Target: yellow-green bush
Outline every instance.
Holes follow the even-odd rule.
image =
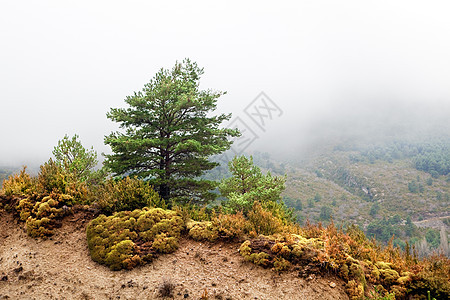
[[[144,207],[158,207],[165,208],[166,206],[164,200],[160,198],[157,192],[153,190],[152,186],[145,182],[145,181],[134,178],[127,177],[119,180],[109,180],[103,183],[102,186],[97,189],[97,203],[102,211],[107,214],[120,211],[130,211],[136,209],[140,209]]]
[[[251,225],[253,230],[258,234],[269,235],[277,233],[283,231],[283,224],[281,220],[273,215],[270,211],[266,210],[256,201],[248,215],[248,219]]]
[[[217,216],[213,216],[212,221],[190,221],[187,223],[188,235],[195,240],[207,240],[212,242],[218,239],[229,240],[239,240],[251,232],[252,226],[249,221],[246,220],[242,213],[228,215],[220,214]]]
[[[62,209],[67,201],[71,201],[72,197],[68,195],[52,193],[50,195],[43,197],[40,195],[33,194],[19,201],[17,206],[15,208],[20,220],[25,222],[27,233],[32,237],[36,237],[45,238],[53,234],[53,229],[59,226],[61,220],[66,214],[70,212],[70,208]]]
[[[186,225],[188,232],[189,237],[197,241],[206,240],[213,242],[218,239],[218,231],[217,227],[213,225],[214,224],[210,221],[204,221],[200,222],[198,221],[194,221],[190,220]]]
[[[90,222],[87,228],[87,235],[88,245],[92,259],[97,262],[108,266],[113,270],[130,269],[138,265],[146,263],[150,261],[159,253],[170,253],[174,251],[178,248],[178,242],[182,231],[184,227],[184,223],[181,217],[175,211],[158,208],[148,208],[146,207],[141,210],[127,211],[123,211],[110,216],[101,215]]]
[[[316,238],[308,239],[302,236],[294,234],[278,234],[280,235],[266,236],[260,235],[259,237],[254,239],[245,241],[241,246],[239,252],[244,258],[246,260],[265,267],[272,267],[276,271],[281,271],[287,269],[293,264],[297,264],[300,262],[312,262],[317,255],[317,251],[323,248],[323,244]]]
[[[352,300],[356,300],[363,299],[364,293],[364,288],[362,284],[354,280],[350,280],[346,285],[346,291],[349,296],[350,299]]]
[[[33,183],[32,179],[29,174],[26,173],[26,167],[23,167],[21,171],[17,174],[11,176],[3,181],[1,193],[6,196],[20,196],[18,197],[24,196],[30,193],[33,187]]]
[[[44,194],[48,194],[52,192],[62,194],[66,193],[66,188],[68,184],[68,175],[64,171],[57,163],[51,159],[40,166],[40,171],[37,177],[37,184],[40,193]]]

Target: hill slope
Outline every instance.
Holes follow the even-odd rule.
[[[53,237],[45,241],[29,238],[7,212],[0,210],[0,280],[0,298],[13,299],[25,298],[32,299],[158,299],[160,286],[166,278],[175,284],[174,299],[199,299],[206,292],[210,299],[348,299],[341,280],[332,277],[305,279],[299,277],[297,273],[292,272],[279,274],[243,261],[237,250],[239,244],[207,244],[185,239],[181,241],[179,249],[175,253],[161,256],[151,264],[128,271],[111,271],[106,267],[93,262],[90,257],[86,241],[85,229],[88,221],[85,216],[79,213],[65,219],[62,228],[58,229]],[[330,287],[330,282],[337,283],[335,288]]]

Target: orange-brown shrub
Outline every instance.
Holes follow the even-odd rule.
[[[241,212],[229,215],[221,214],[214,218],[212,222],[213,226],[217,228],[218,236],[223,239],[240,239],[250,232],[251,224],[245,218]]]
[[[27,195],[31,193],[33,188],[33,181],[30,175],[26,171],[26,166],[24,166],[21,171],[17,174],[12,175],[8,178],[3,181],[1,193],[7,196],[17,196],[22,197]]]
[[[258,235],[260,234],[267,235],[276,234],[274,233],[282,232],[284,228],[281,220],[273,215],[269,210],[264,210],[260,203],[255,202],[252,209],[248,215],[248,220],[250,224],[253,231]]]

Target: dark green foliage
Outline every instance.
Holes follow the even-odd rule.
[[[450,217],[446,218],[442,220],[444,223],[445,224],[448,226],[450,226]]]
[[[450,148],[448,143],[442,143],[438,143],[431,145],[426,145],[421,148],[418,156],[414,160],[415,166],[418,170],[422,170],[427,172],[431,174],[435,178],[440,175],[446,175],[450,173]]]
[[[112,270],[131,269],[138,265],[148,263],[159,253],[169,253],[175,251],[178,247],[178,241],[184,226],[182,218],[174,211],[157,208],[145,208],[141,210],[127,211],[120,212],[108,217],[103,214],[90,222],[87,228],[87,235],[88,245],[92,259],[97,262],[109,266]]]
[[[439,246],[440,242],[440,236],[439,231],[430,228],[430,229],[427,230],[425,236],[426,240],[433,248],[437,248]]]
[[[298,211],[302,211],[303,209],[303,205],[301,199],[294,199],[290,197],[286,196],[283,196],[283,201],[286,205],[287,207],[292,208],[293,208]]]
[[[419,192],[419,188],[417,182],[414,180],[412,180],[412,181],[408,183],[408,189],[411,193],[415,193]]]
[[[322,206],[320,210],[320,217],[319,215],[320,220],[325,221],[329,220],[331,218],[332,214],[332,209],[330,207],[326,206]]]
[[[127,108],[112,108],[106,116],[113,121],[118,122],[125,132],[114,132],[105,137],[105,143],[112,148],[113,154],[106,156],[105,165],[117,175],[124,175],[137,176],[148,181],[158,192],[164,200],[179,201],[193,201],[201,203],[215,198],[216,194],[210,192],[215,186],[214,182],[199,178],[205,171],[212,169],[219,164],[209,161],[208,157],[222,152],[230,148],[231,142],[226,138],[239,135],[238,130],[219,128],[220,124],[230,118],[231,114],[210,115],[216,108],[217,99],[225,93],[199,89],[199,80],[204,71],[197,64],[187,59],[180,63],[176,63],[172,70],[161,69],[149,83],[142,90],[126,98]]]
[[[405,232],[406,236],[411,237],[416,233],[417,229],[417,227],[413,224],[410,216],[408,216],[406,222],[405,228]]]
[[[384,218],[380,220],[376,220],[370,223],[367,227],[367,233],[368,237],[374,237],[378,240],[383,242],[386,243],[390,240],[393,235],[398,236],[396,237],[400,236],[400,230],[398,226],[390,219],[389,219]]]
[[[316,193],[314,197],[314,201],[317,202],[321,201],[322,198],[320,194]]]
[[[377,215],[379,211],[380,208],[378,203],[376,201],[371,207],[370,212],[369,210],[369,214],[373,217]]]
[[[383,160],[391,163],[395,159],[406,159],[411,158],[416,169],[430,173],[435,179],[440,175],[446,175],[450,173],[450,145],[448,140],[433,140],[428,142],[418,142],[398,141],[382,146],[370,146],[365,148],[359,149],[360,155],[351,154],[350,160],[353,162],[365,161],[373,163],[377,160]]]

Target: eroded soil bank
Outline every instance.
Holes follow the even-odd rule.
[[[89,255],[85,233],[87,222],[82,215],[76,214],[65,219],[62,227],[56,230],[56,234],[48,240],[36,240],[28,237],[19,224],[6,212],[0,210],[0,299],[160,299],[160,286],[166,281],[174,284],[173,299],[200,299],[204,294],[210,299],[347,299],[342,280],[331,277],[311,277],[306,279],[298,277],[298,272],[290,272],[279,274],[243,261],[237,250],[239,245],[222,243],[213,244],[201,243],[182,238],[179,249],[175,253],[161,256],[151,264],[128,271],[111,271],[106,267],[93,262]]]

